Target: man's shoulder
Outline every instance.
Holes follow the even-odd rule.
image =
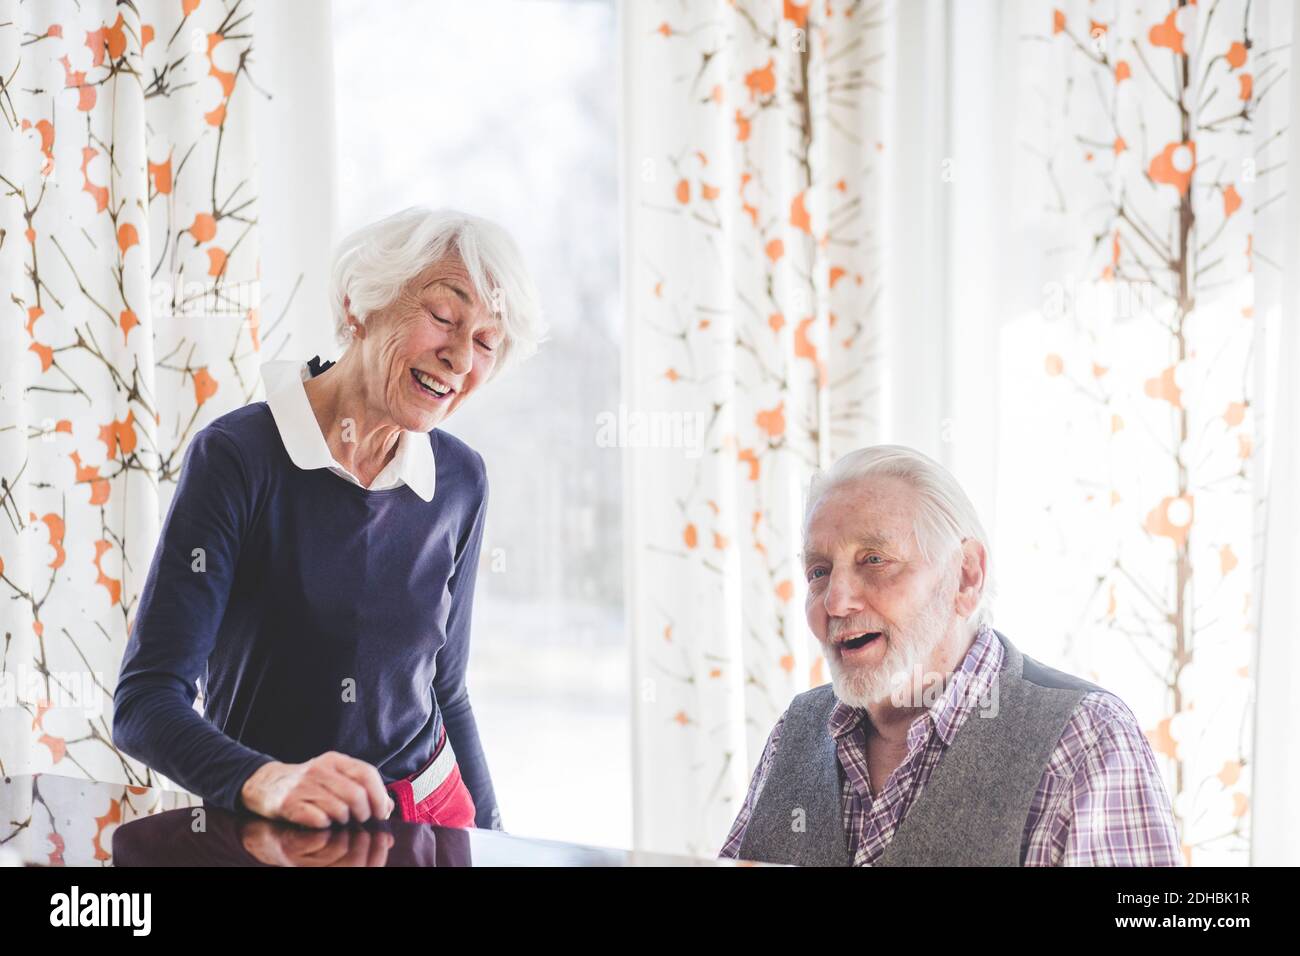
[[[1086,754],[1104,750],[1124,751],[1140,757],[1150,753],[1149,744],[1135,714],[1118,695],[1095,683],[1047,665],[1022,653],[1022,680],[1030,686],[1051,691],[1070,691],[1079,695],[1071,711],[1048,769],[1058,773],[1074,770]],[[1006,644],[1005,635],[998,634]]]
[[[1122,736],[1127,739],[1135,738],[1145,740],[1145,734],[1134,712],[1116,695],[1103,689],[1086,693],[1071,716],[1071,728],[1082,736],[1091,747],[1104,737]]]
[[[786,714],[797,709],[801,711],[809,709],[825,709],[833,705],[835,698],[832,684],[828,683],[810,689],[798,694],[792,699]]]
[[[794,696],[787,707],[778,718],[771,729],[764,753],[769,754],[776,749],[785,730],[792,727],[801,728],[806,725],[824,724],[835,705],[833,685],[828,683],[802,692]]]
[[[1073,710],[1049,762],[1047,773],[1072,778],[1086,763],[1093,764],[1099,761],[1120,766],[1139,766],[1145,769],[1154,768],[1154,758],[1149,741],[1133,711],[1116,694],[1101,690],[1086,693]]]
[[[837,699],[834,694],[833,685],[828,683],[810,689],[795,695],[778,722],[778,726],[817,729],[825,726],[831,715]]]
[[[1047,665],[1016,648],[1022,659],[1021,679],[1033,685],[1046,688],[1081,691],[1092,693],[1110,694],[1105,689],[1096,684],[1075,675]],[[1005,634],[999,631],[993,631],[1007,648],[1013,646]]]

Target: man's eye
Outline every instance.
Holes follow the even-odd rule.
[[[809,580],[816,580],[820,575],[825,573],[825,569],[821,567],[815,567],[808,572],[808,576]]]
[[[867,556],[866,563],[875,564],[884,564],[884,558],[878,554],[872,554]]]
[[[450,324],[450,319],[445,318],[433,312],[429,312],[430,316],[439,322],[443,324]]]

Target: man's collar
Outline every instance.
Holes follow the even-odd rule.
[[[268,404],[285,448],[295,466],[304,470],[335,467],[342,468],[332,455],[313,412],[303,384],[319,366],[318,356],[311,363],[289,360],[270,361],[262,366],[261,372]],[[400,436],[394,459],[398,477],[426,502],[432,500],[436,483],[436,465],[429,436],[425,433],[404,430]],[[333,363],[326,363],[322,371]]]
[[[988,626],[982,626],[977,633],[961,664],[947,682],[943,692],[928,711],[945,746],[950,744],[961,724],[985,696],[994,678],[1000,669],[1004,654],[1001,642]]]
[[[1000,670],[1004,654],[1001,642],[987,625],[979,629],[960,665],[946,682],[942,692],[928,708],[925,715],[936,730],[945,746],[949,745],[961,724],[970,711],[985,695],[994,677]],[[828,732],[836,739],[853,730],[864,720],[870,721],[867,709],[850,706],[837,698],[827,721]],[[926,721],[914,721],[909,730],[909,750],[914,741],[912,736],[926,733]]]

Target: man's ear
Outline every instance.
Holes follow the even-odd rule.
[[[987,565],[987,555],[984,547],[977,539],[967,538],[961,542],[961,563],[958,589],[955,600],[955,610],[962,617],[968,619],[973,616],[983,594]]]

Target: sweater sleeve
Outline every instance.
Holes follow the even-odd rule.
[[[194,710],[197,680],[203,676],[230,594],[242,540],[250,524],[250,485],[239,451],[230,437],[210,425],[196,434],[187,451],[176,490],[160,536],[142,592],[114,694],[113,741],[118,748],[216,806],[229,810],[240,809],[239,792],[247,777],[272,758],[235,741]]]
[[[483,476],[483,494],[468,537],[459,554],[450,584],[451,604],[447,627],[447,641],[438,654],[433,688],[458,765],[476,808],[475,826],[484,829],[502,829],[498,805],[469,697],[466,678],[470,647],[471,613],[488,501],[487,482]]]

